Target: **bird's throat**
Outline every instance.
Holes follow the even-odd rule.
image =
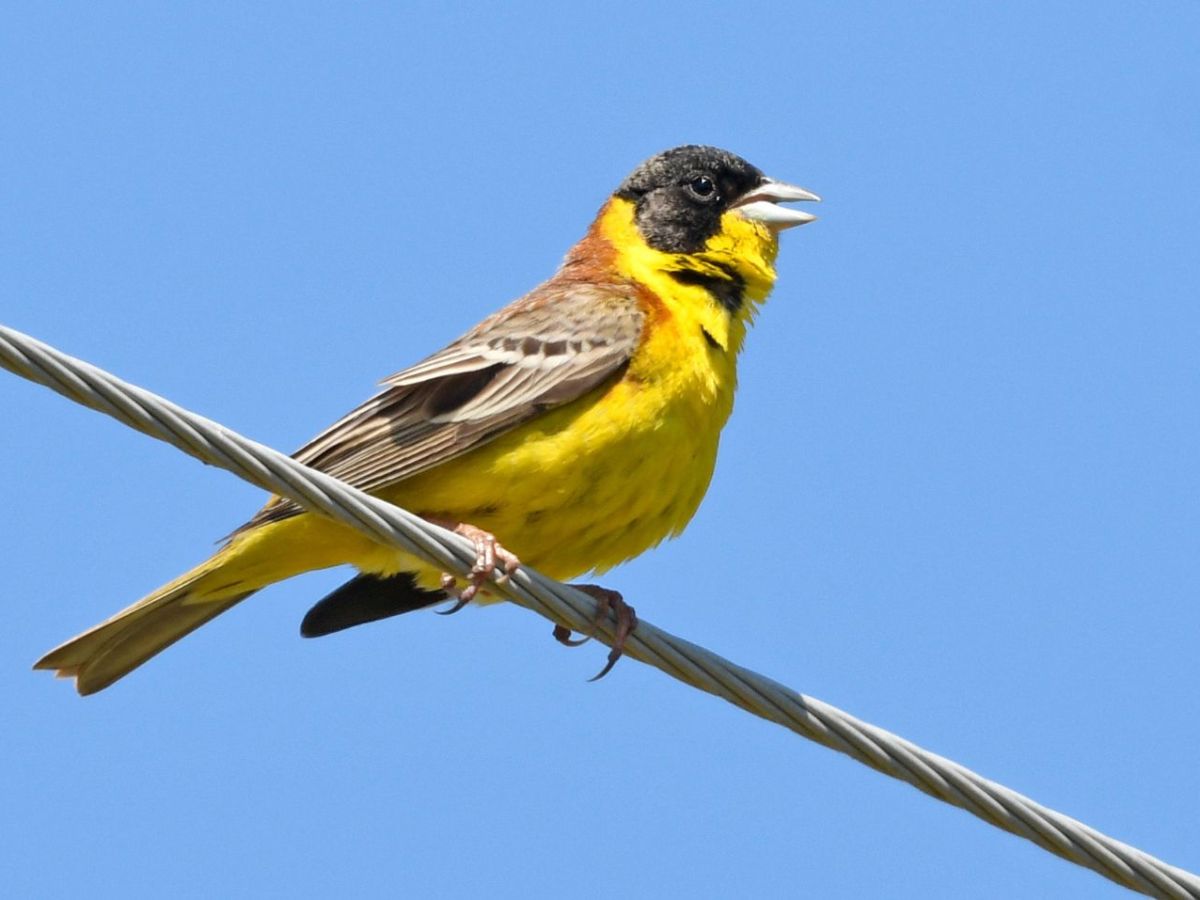
[[[677,313],[685,308],[688,318],[696,318],[707,337],[726,352],[737,353],[757,305],[764,301],[775,280],[774,260],[777,249],[776,238],[768,229],[731,212],[722,218],[722,227],[701,250],[691,253],[668,253],[650,246],[636,227],[634,203],[615,197],[604,207],[596,223],[596,236],[613,249],[612,264],[618,275],[647,287]]]

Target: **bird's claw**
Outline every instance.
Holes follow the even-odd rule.
[[[504,584],[521,567],[519,558],[502,546],[493,534],[470,524],[431,519],[434,523],[447,528],[471,541],[475,551],[475,561],[466,578],[467,583],[462,589],[456,589],[457,578],[450,573],[442,573],[441,589],[456,598],[455,606],[438,612],[442,615],[449,615],[457,612],[473,600],[480,590],[493,576],[498,564],[502,569],[502,574],[494,580],[499,584]]]
[[[598,606],[591,633],[579,639],[572,639],[570,629],[563,625],[555,625],[553,632],[554,639],[567,646],[579,646],[594,637],[596,629],[611,613],[615,619],[616,627],[612,646],[605,665],[599,673],[591,678],[589,682],[597,681],[609,673],[623,654],[626,641],[637,625],[636,611],[624,601],[622,595],[618,592],[595,585],[585,584],[572,586],[596,599]]]
[[[591,640],[591,635],[586,635],[577,639],[571,637],[572,633],[571,629],[564,625],[556,624],[553,629],[553,637],[560,643],[569,647],[577,647]]]

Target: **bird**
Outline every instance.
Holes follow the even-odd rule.
[[[103,690],[197,628],[266,586],[309,571],[351,564],[359,574],[313,606],[301,623],[301,635],[315,637],[441,603],[492,602],[502,598],[492,586],[526,564],[561,582],[605,571],[682,532],[700,505],[714,470],[720,434],[733,408],[737,359],[752,320],[774,285],[779,232],[816,218],[785,203],[821,199],[803,188],[767,177],[760,169],[727,150],[691,144],[666,150],[642,162],[618,185],[553,276],[429,357],[385,379],[377,393],[298,450],[293,458],[470,539],[477,559],[463,580],[275,495],[208,559],[120,612],[45,654],[34,666],[73,680],[81,696]],[[580,584],[617,623],[605,674],[619,657],[637,616],[616,591]],[[562,643],[580,644],[563,625],[553,632]]]

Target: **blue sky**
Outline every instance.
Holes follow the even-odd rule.
[[[548,275],[612,188],[645,156],[681,142],[715,143],[824,196],[818,223],[784,235],[778,288],[746,345],[738,401],[708,498],[685,536],[606,576],[651,621],[960,762],[1180,866],[1200,870],[1200,653],[1200,303],[1197,161],[1200,157],[1200,4],[1056,3],[609,5],[591,11],[522,4],[491,12],[378,4],[35,6],[8,10],[0,47],[0,319],[281,449],[290,450],[370,393],[376,380],[424,356]],[[630,661],[593,686],[601,648],[561,649],[547,623],[516,607],[409,616],[313,642],[297,638],[301,614],[346,574],[321,572],[261,593],[107,692],[85,700],[28,666],[44,651],[194,564],[261,502],[255,488],[1,372],[5,628],[0,629],[0,869],[13,896],[526,896],[1117,897],[1118,888],[921,794]]]

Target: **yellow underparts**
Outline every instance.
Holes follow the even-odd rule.
[[[511,431],[479,449],[412,478],[380,494],[382,498],[419,514],[466,522],[491,532],[527,564],[561,581],[605,570],[681,532],[698,508],[713,473],[720,431],[731,412],[736,381],[735,360],[755,305],[766,297],[774,280],[775,237],[764,227],[729,212],[703,252],[688,255],[664,253],[647,246],[634,226],[632,205],[613,199],[602,213],[599,230],[615,249],[618,276],[648,288],[662,305],[647,309],[642,340],[623,377]],[[440,573],[411,558],[367,540],[352,529],[306,513],[240,534],[222,554],[242,587],[264,585],[304,571],[349,563],[369,572],[416,571],[424,587],[437,587]],[[683,267],[721,278],[734,271],[745,286],[745,303],[737,312],[724,308],[704,287],[675,280],[670,273]]]

